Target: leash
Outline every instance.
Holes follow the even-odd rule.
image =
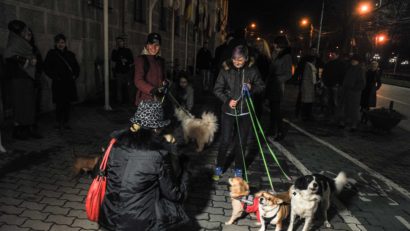
[[[236,107],[235,108],[235,117],[237,129],[238,136],[241,152],[243,163],[245,178],[246,182],[248,182],[249,183],[247,171],[246,166],[245,159],[245,155],[244,153],[242,141],[240,133],[240,130],[238,118],[237,114],[238,115]]]
[[[245,100],[249,110],[251,116],[251,120],[258,143],[258,145],[261,146],[258,134],[258,129],[257,131],[256,126],[259,130],[259,134],[260,133],[268,148],[269,152],[281,171],[284,176],[289,180],[291,180],[291,179],[286,173],[283,169],[278,159],[270,146],[268,141],[267,140],[262,127],[257,117],[256,118],[256,114],[254,106],[249,90],[245,84],[243,88],[243,89],[245,93]],[[260,147],[260,151],[262,155],[266,170],[268,173],[268,177],[271,184],[270,174],[269,176],[269,174],[263,153]]]

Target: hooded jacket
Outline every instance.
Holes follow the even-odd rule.
[[[253,58],[250,58],[244,65],[243,67],[238,69],[233,64],[231,59],[226,60],[223,64],[214,87],[214,93],[223,103],[221,111],[229,115],[245,115],[249,113],[249,111],[245,101],[242,89],[245,83],[249,83],[251,85],[250,94],[257,94],[263,92],[265,88],[265,84],[261,79],[260,73],[256,66]],[[235,100],[239,100],[236,107],[237,111],[229,107],[229,103],[231,99]]]
[[[292,77],[292,64],[291,49],[287,48],[280,52],[275,58],[274,56],[271,64],[268,77],[266,80],[266,97],[270,100],[277,101],[281,101],[283,97],[284,93],[284,83]]]
[[[183,164],[179,165],[176,163],[180,163],[178,155],[170,154],[175,152],[174,146],[162,140],[157,136],[142,138],[138,141],[138,147],[132,148],[125,145],[124,130],[112,135],[118,139],[111,152],[107,164],[107,184],[106,193],[100,211],[99,224],[110,231],[129,231],[133,230],[150,231],[158,231],[167,230],[181,224],[188,222],[189,219],[182,207],[182,201],[186,198],[188,178],[187,172],[183,170]]]

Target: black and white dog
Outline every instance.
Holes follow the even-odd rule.
[[[297,179],[290,189],[291,201],[291,210],[290,223],[287,231],[292,231],[293,229],[295,218],[298,216],[305,219],[305,223],[302,231],[308,231],[311,226],[316,211],[320,204],[324,218],[324,226],[330,229],[331,225],[328,220],[327,214],[330,204],[330,199],[333,193],[339,193],[347,183],[347,178],[345,172],[340,172],[336,178],[332,179],[320,174],[307,175]]]

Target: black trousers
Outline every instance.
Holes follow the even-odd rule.
[[[217,161],[216,166],[220,167],[224,167],[226,163],[225,164],[226,159],[226,155],[231,142],[232,134],[235,129],[234,142],[234,147],[232,153],[235,159],[235,169],[243,169],[244,164],[240,144],[242,144],[242,149],[245,155],[247,145],[247,141],[251,125],[250,115],[239,116],[238,118],[239,128],[239,132],[236,123],[236,117],[232,116],[222,113],[221,120],[221,133],[220,144],[218,152]],[[241,138],[241,142],[239,142],[239,137]]]
[[[276,100],[269,100],[270,110],[270,127],[267,134],[274,135],[278,133],[283,133],[283,124],[281,110],[281,102]]]
[[[63,124],[68,123],[70,117],[70,113],[71,103],[69,102],[60,102],[56,103],[56,119],[58,123]]]

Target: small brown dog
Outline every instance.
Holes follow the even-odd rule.
[[[73,178],[79,177],[82,173],[86,173],[90,174],[93,178],[95,178],[98,172],[99,163],[100,163],[102,159],[102,155],[104,154],[105,150],[104,148],[101,148],[102,153],[100,154],[94,155],[90,155],[78,156],[73,149],[73,159],[74,157],[73,166]]]
[[[259,211],[261,223],[261,227],[258,231],[266,231],[266,224],[272,224],[276,225],[275,231],[279,231],[282,230],[282,223],[285,218],[289,215],[290,207],[290,203],[291,199],[289,191],[281,193],[276,194],[272,194],[266,191],[261,191],[254,195],[259,199]]]
[[[226,225],[230,225],[238,219],[242,214],[245,211],[241,201],[241,198],[249,195],[249,186],[246,181],[245,182],[242,178],[236,177],[232,178],[229,178],[230,190],[230,195],[232,202],[232,214],[230,219],[226,222],[225,223]]]

